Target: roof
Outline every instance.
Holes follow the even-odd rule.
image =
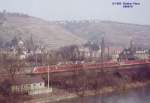
[[[17,79],[13,82],[11,83],[15,85],[27,84],[40,83],[45,81],[40,77],[38,76],[23,76],[21,77],[17,77]]]

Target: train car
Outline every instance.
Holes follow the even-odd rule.
[[[47,73],[48,72],[48,68],[49,68],[49,72],[63,72],[68,71],[77,70],[81,68],[82,68],[82,64],[66,64],[62,65],[58,65],[48,66],[50,67],[46,66],[42,66],[34,67],[33,71],[31,72],[36,74],[39,73]]]
[[[121,66],[126,65],[124,66],[129,65],[135,65],[148,64],[150,63],[150,60],[126,60],[128,61],[124,61],[120,62],[120,65],[123,65]]]
[[[48,72],[48,68],[47,70],[48,66],[37,66],[39,67],[34,67],[33,71],[31,72],[35,74],[39,73],[43,73]]]
[[[95,69],[102,68],[103,66],[104,70],[106,68],[112,68],[120,66],[128,66],[137,65],[150,64],[150,60],[127,60],[129,61],[115,62],[104,62],[103,64],[101,63],[91,63],[75,64],[67,64],[55,65],[49,66],[49,72],[63,72],[72,71],[84,69]],[[33,73],[47,73],[48,71],[48,66],[38,66],[40,67],[35,67],[32,72]]]

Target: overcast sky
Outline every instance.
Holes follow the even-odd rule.
[[[136,1],[141,3],[141,5],[140,6],[136,6],[133,8],[123,8],[120,6],[114,6],[112,5],[112,1],[116,1],[114,0],[0,0],[0,10],[1,12],[4,8],[7,11],[11,12],[15,12],[24,13],[33,16],[42,18],[48,20],[73,20],[92,19],[105,20],[114,21],[125,22],[137,24],[146,24],[150,25],[150,0],[125,0],[128,1]],[[123,1],[123,0],[119,0],[121,1]]]

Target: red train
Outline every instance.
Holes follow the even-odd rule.
[[[34,68],[32,72],[34,74],[43,73],[47,73],[49,69],[49,72],[63,72],[72,71],[84,69],[97,69],[102,67],[105,68],[111,68],[121,66],[128,66],[137,65],[146,64],[150,64],[150,60],[131,60],[133,61],[129,60],[131,61],[114,62],[104,62],[103,64],[101,63],[91,63],[75,64],[68,64],[54,65],[47,67],[49,66],[39,66]]]

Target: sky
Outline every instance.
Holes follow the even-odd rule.
[[[27,14],[31,16],[42,18],[46,20],[52,21],[55,20],[98,20],[115,21],[129,23],[146,25],[150,25],[150,12],[149,14],[150,6],[150,0],[0,0],[0,11],[3,11],[4,9],[9,12],[14,12]],[[141,4],[139,6],[135,6],[132,8],[124,8],[121,6],[115,6],[111,3],[115,1],[133,1],[138,2]]]

